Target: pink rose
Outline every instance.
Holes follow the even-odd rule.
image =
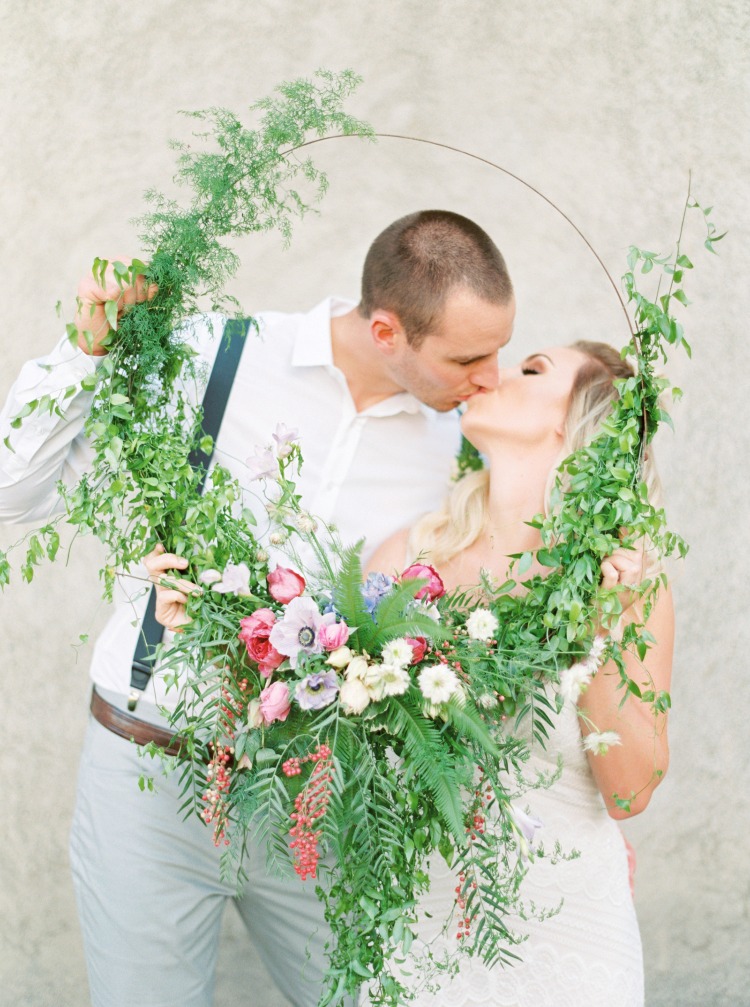
[[[276,681],[266,686],[260,693],[260,714],[266,727],[275,721],[285,721],[290,711],[291,705],[289,694],[289,689],[286,683],[281,681]]]
[[[267,582],[271,596],[279,603],[286,604],[303,593],[306,585],[304,578],[294,571],[288,568],[277,567],[274,571],[267,575]]]
[[[284,660],[284,656],[277,651],[270,642],[269,637],[276,620],[275,614],[269,608],[262,608],[255,611],[251,616],[243,618],[240,622],[239,638],[245,645],[249,658],[258,665],[261,675],[267,678]]]
[[[430,565],[415,563],[408,567],[401,575],[401,581],[418,579],[428,581],[417,593],[416,597],[420,599],[426,598],[431,602],[436,600],[445,594],[445,588],[442,580],[436,570]]]
[[[405,639],[412,648],[413,654],[410,664],[414,665],[420,662],[423,658],[427,649],[427,640],[423,637],[412,638],[407,636]]]
[[[350,629],[343,620],[338,623],[332,621],[329,623],[324,622],[319,628],[317,633],[318,641],[325,651],[334,651],[343,646],[347,641],[351,633]],[[329,616],[324,616],[325,620]]]

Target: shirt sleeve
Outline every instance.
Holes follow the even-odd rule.
[[[49,355],[26,363],[11,389],[0,416],[0,520],[10,523],[45,520],[63,509],[57,488],[58,480],[73,486],[91,464],[92,452],[83,434],[84,423],[94,394],[81,389],[81,381],[96,370],[106,358],[92,356],[73,346],[65,335]],[[57,404],[59,411],[31,412],[16,429],[11,423],[26,405],[47,395]],[[74,386],[77,390],[66,399],[65,392]]]
[[[73,487],[92,465],[93,449],[84,434],[84,425],[95,393],[81,389],[81,381],[102,365],[106,357],[86,354],[64,336],[49,355],[26,363],[11,390],[0,416],[0,521],[11,523],[44,521],[65,510],[57,488],[60,481],[67,487]],[[201,315],[187,319],[176,332],[179,336],[192,344],[198,355],[197,380],[189,381],[184,390],[194,404],[200,401],[219,340],[214,337],[215,332],[220,336],[225,319],[217,315]],[[45,396],[57,404],[58,410],[32,411],[16,429],[11,424],[26,405]],[[75,388],[74,392],[66,397],[69,388]]]

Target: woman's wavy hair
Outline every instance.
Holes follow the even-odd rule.
[[[617,397],[614,381],[634,376],[633,366],[612,347],[602,342],[578,341],[569,346],[585,355],[587,359],[577,372],[570,394],[563,431],[563,443],[557,463],[552,466],[545,492],[545,512],[549,514],[551,493],[559,472],[557,466],[567,457],[593,440]],[[467,474],[457,483],[440,510],[426,515],[415,525],[409,538],[408,552],[411,558],[422,555],[439,566],[474,543],[486,526],[489,479],[489,471],[481,470]],[[641,477],[646,485],[651,503],[659,507],[661,499],[661,487],[653,458],[653,450],[650,445],[644,456]],[[564,489],[566,481],[563,473],[561,480]]]

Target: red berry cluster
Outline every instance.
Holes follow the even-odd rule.
[[[214,845],[219,846],[223,840],[227,846],[229,841],[225,836],[226,825],[229,815],[229,809],[227,797],[231,781],[230,776],[230,765],[233,755],[233,750],[228,746],[214,746],[214,753],[209,763],[207,773],[207,788],[202,795],[202,799],[206,806],[201,814],[203,820],[207,825],[214,822]]]
[[[234,753],[234,748],[217,740],[211,743],[213,754],[208,766],[207,777],[207,787],[202,796],[205,807],[200,815],[206,824],[214,823],[214,845],[219,846],[222,842],[229,846],[229,840],[226,836],[226,826],[229,819],[230,808],[228,797],[231,781],[231,765]],[[226,687],[222,686],[222,699],[221,712],[223,716],[225,729],[222,733],[233,739],[235,735],[234,725],[245,705],[244,701],[235,699]],[[248,679],[243,679],[238,685],[243,694],[248,688]]]
[[[484,771],[480,769],[480,777],[474,795],[474,799],[469,813],[471,817],[466,827],[467,841],[470,846],[479,835],[484,834],[486,827],[486,817],[485,812],[493,797],[492,786],[484,784]],[[471,917],[466,914],[465,874],[459,874],[459,884],[455,887],[456,903],[459,912],[458,927],[456,938],[460,940],[470,937]],[[477,888],[477,882],[473,881],[469,887],[473,890]]]
[[[281,766],[286,776],[298,775],[301,770],[301,764],[309,761],[314,764],[309,781],[295,799],[295,810],[290,816],[295,824],[288,832],[291,837],[290,848],[294,854],[294,869],[303,881],[310,877],[316,880],[319,857],[318,840],[323,831],[316,826],[325,813],[330,799],[330,783],[334,769],[332,761],[332,751],[326,744],[318,746],[317,750],[301,759],[293,758],[288,760]]]

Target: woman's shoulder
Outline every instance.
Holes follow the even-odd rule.
[[[407,552],[411,527],[406,527],[396,532],[377,547],[365,565],[365,574],[377,572],[391,575],[400,573],[408,564]]]

